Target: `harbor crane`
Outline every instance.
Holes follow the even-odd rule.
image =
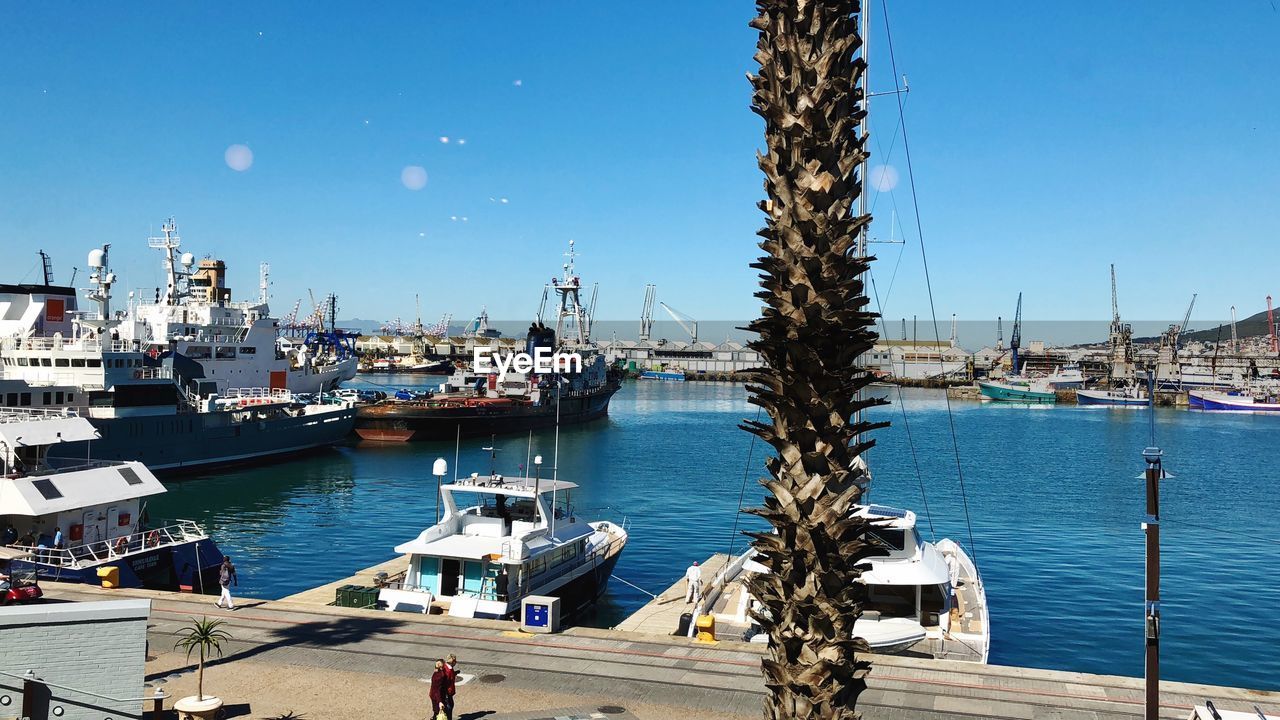
[[[658,303],[691,337],[691,341],[694,345],[698,342],[697,327],[697,321],[691,317],[672,308],[663,302]]]
[[[1112,329],[1112,333],[1116,335],[1119,331],[1120,321],[1120,315],[1118,310],[1117,287],[1114,263],[1110,265],[1111,283],[1111,297],[1113,317]]]
[[[1267,310],[1268,329],[1270,338],[1270,351],[1273,353],[1280,353],[1280,342],[1277,337],[1277,327],[1274,318],[1272,304],[1272,298],[1269,294],[1266,298]]]
[[[53,272],[51,259],[49,255],[42,250],[39,250],[38,253],[42,261],[44,280],[44,285],[49,286],[53,284]]]
[[[1240,348],[1237,330],[1237,315],[1235,306],[1234,305],[1230,307],[1231,319],[1231,349],[1233,353],[1240,353]]]
[[[1177,331],[1175,337],[1175,351],[1180,344],[1181,336],[1186,330],[1189,324],[1190,317],[1192,313],[1198,294],[1194,293],[1183,319],[1182,324],[1177,327]]]
[[[656,299],[656,286],[653,284],[647,284],[645,288],[645,293],[640,320],[639,341],[647,341],[650,339],[653,322],[652,314],[654,303]]]
[[[1020,292],[1018,297],[1014,321],[1011,333],[1010,342],[1009,346],[1011,351],[1012,371],[1014,375],[1018,375],[1018,354],[1021,344],[1021,315],[1022,293]]]

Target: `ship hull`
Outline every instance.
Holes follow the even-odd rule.
[[[985,397],[996,401],[1020,403],[1045,404],[1051,404],[1056,403],[1056,394],[1052,392],[1041,392],[1026,388],[999,383],[979,382],[980,393]]]
[[[1280,412],[1280,403],[1271,403],[1255,402],[1251,397],[1230,395],[1225,393],[1208,391],[1191,391],[1190,397],[1200,401],[1194,407],[1208,411],[1234,411],[1257,412]]]
[[[1112,395],[1105,391],[1098,391],[1078,390],[1076,394],[1077,404],[1083,405],[1142,407],[1149,405],[1149,400],[1142,398],[1136,398],[1119,395]]]
[[[13,561],[13,566],[35,569],[42,580],[83,583],[97,585],[101,582],[97,574],[98,568],[109,566],[117,568],[120,587],[173,591],[211,592],[217,588],[219,570],[223,555],[211,538],[181,544],[162,547],[76,568],[61,567],[32,560]]]
[[[454,439],[460,431],[462,436],[481,436],[522,432],[540,428],[588,422],[607,416],[610,400],[621,385],[612,382],[598,392],[561,398],[559,415],[553,402],[544,406],[500,405],[465,407],[433,407],[410,403],[387,402],[360,408],[357,413],[355,431],[363,440],[393,442]]]
[[[268,420],[232,423],[224,413],[188,413],[169,415],[113,418],[89,418],[103,437],[90,443],[62,443],[51,450],[50,456],[61,458],[90,458],[110,461],[139,460],[155,471],[174,473],[200,471],[219,466],[260,462],[305,452],[340,442],[350,434],[355,422],[355,408],[344,408],[323,413],[272,418]]]

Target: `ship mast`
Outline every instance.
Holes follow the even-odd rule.
[[[557,340],[563,343],[567,332],[574,332],[573,342],[578,345],[585,345],[589,341],[590,331],[590,314],[582,304],[580,296],[581,284],[580,279],[575,272],[574,261],[576,257],[575,240],[569,240],[569,250],[564,255],[569,259],[563,266],[563,276],[559,279],[553,279],[551,286],[559,296],[560,300],[555,329]]]
[[[181,245],[181,239],[177,234],[176,223],[171,216],[162,227],[163,237],[152,237],[148,239],[149,247],[163,250],[165,254],[164,265],[166,276],[166,290],[162,300],[156,302],[168,305],[176,305],[179,297],[178,287],[179,275],[175,263],[175,252]]]

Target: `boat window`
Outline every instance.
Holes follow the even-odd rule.
[[[6,394],[5,399],[5,406],[16,407],[18,404],[18,394],[13,392]]]
[[[56,358],[54,364],[58,367],[70,367],[70,360],[67,358]]]
[[[65,396],[64,392],[59,391],[55,393],[56,400],[55,401],[56,404],[60,405],[64,403]]]
[[[245,355],[249,355],[256,354],[256,347],[249,346],[239,347],[240,354]]]
[[[46,367],[52,367],[52,358],[40,358],[41,366]]]
[[[72,358],[70,362],[71,367],[80,367],[82,368],[86,366],[86,360],[83,358]]]
[[[25,407],[27,406],[31,406],[32,402],[31,392],[20,393],[20,405]]]
[[[905,541],[904,535],[904,531],[900,529],[884,528],[872,528],[867,531],[866,537],[868,542],[874,546],[882,547],[894,550],[903,550]]]
[[[207,359],[211,357],[211,348],[208,346],[190,346],[187,351],[186,355],[190,358],[195,359]]]
[[[235,347],[229,346],[217,346],[215,349],[215,358],[220,360],[227,359],[234,359],[236,355],[236,351]]]
[[[75,397],[73,393],[67,393],[66,400],[66,402],[70,403],[74,402]]]
[[[42,404],[47,406],[52,404],[52,391],[44,391],[42,394]]]
[[[536,576],[545,572],[547,568],[546,557],[547,556],[543,555],[532,559],[531,564],[531,569],[530,576]]]
[[[910,585],[867,585],[867,601],[864,605],[864,610],[874,610],[879,612],[884,616],[910,617],[916,614],[916,586]]]
[[[24,367],[28,365],[29,360],[25,357],[17,357],[17,364]]]
[[[87,367],[101,367],[101,359],[96,358],[92,358],[87,360]]]

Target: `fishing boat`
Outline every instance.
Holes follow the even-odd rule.
[[[1045,378],[1046,384],[1054,390],[1083,388],[1085,382],[1085,378],[1079,364],[1073,363],[1056,367],[1052,373]]]
[[[880,505],[857,505],[854,514],[877,522],[867,533],[867,540],[883,549],[885,556],[869,558],[860,580],[867,585],[867,600],[853,630],[875,653],[920,656],[980,663],[988,661],[991,633],[984,585],[972,559],[959,544],[949,538],[934,543],[923,540],[918,533],[914,511]],[[749,642],[767,642],[768,638],[750,618],[751,609],[761,610],[748,588],[752,574],[770,572],[757,560],[754,548],[735,558],[711,584],[706,602],[707,612],[714,614],[721,632],[736,633]]]
[[[440,487],[438,522],[394,550],[410,557],[402,579],[380,589],[378,599],[389,610],[428,612],[434,607],[460,617],[509,618],[518,615],[522,599],[533,594],[561,597],[566,616],[590,605],[602,594],[629,536],[624,527],[607,520],[588,521],[577,514],[570,498],[577,483],[537,477],[507,477],[492,473],[482,476],[475,474]]]
[[[1128,386],[1128,387],[1105,390],[1091,390],[1077,389],[1076,395],[1077,405],[1108,406],[1144,407],[1150,404],[1149,398],[1143,390],[1136,386]]]
[[[639,376],[640,380],[653,380],[682,382],[686,380],[686,376],[683,370],[664,369],[660,370],[643,370]]]
[[[1260,389],[1229,392],[1206,390],[1188,390],[1189,404],[1192,408],[1210,411],[1269,412],[1280,412],[1280,393],[1273,389]]]
[[[404,399],[392,398],[357,409],[356,434],[369,441],[447,440],[460,436],[483,436],[521,432],[532,429],[592,421],[606,416],[611,398],[621,387],[622,371],[609,364],[589,339],[592,313],[580,301],[581,280],[574,272],[572,240],[563,276],[549,285],[559,296],[559,310],[554,330],[535,320],[527,332],[524,353],[531,358],[539,353],[577,355],[577,367],[546,372],[509,368],[501,372],[473,366],[461,368],[430,397]]]
[[[1043,379],[1029,380],[1006,379],[1005,381],[978,381],[978,387],[983,398],[995,401],[1019,403],[1044,404],[1051,404],[1056,403],[1056,392]]]
[[[99,584],[98,570],[115,567],[114,583],[123,587],[141,587],[163,590],[199,590],[216,587],[218,569],[223,556],[213,541],[193,520],[151,524],[146,521],[145,500],[167,490],[145,465],[135,460],[109,461],[59,459],[51,450],[64,444],[96,441],[98,434],[92,424],[68,411],[53,412],[31,409],[1,409],[0,414],[0,526],[6,533],[5,547],[0,547],[0,559],[7,559],[11,568],[33,568],[41,578]],[[61,531],[62,544],[54,542]]]

